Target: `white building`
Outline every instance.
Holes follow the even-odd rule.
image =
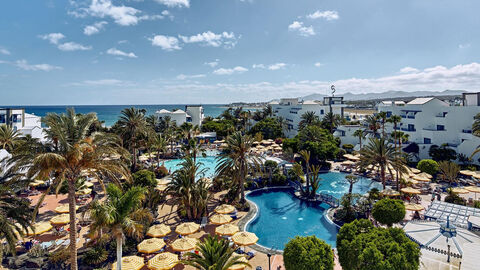
[[[31,114],[25,112],[24,108],[0,108],[0,125],[10,125],[13,129],[17,131],[23,135],[31,135],[33,138],[44,139],[43,129],[41,125],[41,117]]]
[[[290,138],[295,136],[298,132],[298,124],[300,123],[302,115],[307,112],[314,112],[318,116],[320,120],[329,112],[343,116],[344,114],[344,107],[346,106],[343,101],[343,97],[324,97],[324,102],[307,100],[308,101],[301,101],[297,98],[285,98],[280,100],[280,102],[273,102],[269,103],[272,107],[275,116],[284,118],[288,122],[288,127],[285,131],[285,135]]]
[[[170,117],[171,121],[176,123],[177,126],[179,126],[186,122],[190,123],[195,126],[199,126],[200,127],[204,118],[203,110],[203,106],[194,106],[186,105],[184,111],[180,109],[175,111],[170,111],[163,109],[160,110],[155,113],[159,121],[163,120],[166,116]]]
[[[463,96],[463,104],[460,106],[455,106],[433,97],[425,98],[417,98],[405,104],[400,102],[379,102],[377,109],[378,112],[386,112],[387,116],[396,115],[400,115],[402,119],[397,129],[409,135],[409,143],[415,142],[419,147],[419,159],[431,158],[428,153],[431,146],[446,144],[457,152],[465,155],[469,157],[472,153],[480,144],[480,138],[472,135],[472,125],[474,121],[474,116],[480,112],[480,93],[465,93]],[[347,143],[358,144],[358,138],[352,137],[355,130],[361,128],[366,128],[361,126],[350,127],[346,126],[340,126],[334,135],[341,138],[342,144]],[[393,124],[386,124],[386,132],[390,134],[393,130]],[[473,161],[478,164],[478,156],[473,158]]]

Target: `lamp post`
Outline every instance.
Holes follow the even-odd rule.
[[[447,258],[447,262],[450,263],[450,244],[448,242],[448,237],[447,240],[447,251],[448,249]]]
[[[271,264],[270,259],[272,255],[273,254],[267,253],[268,261],[268,266],[269,270],[271,270]]]

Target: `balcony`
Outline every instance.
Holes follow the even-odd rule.
[[[462,129],[462,133],[471,134],[472,134],[472,130],[470,129]]]
[[[441,130],[443,129],[431,128],[423,128],[423,130],[430,131],[446,131],[446,129]]]
[[[408,115],[407,118],[410,119],[415,119],[415,115]]]
[[[416,130],[415,128],[401,128],[402,131],[413,132],[417,131]]]

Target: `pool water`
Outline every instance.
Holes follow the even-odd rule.
[[[258,206],[258,213],[255,219],[248,224],[246,230],[255,233],[259,238],[258,244],[268,248],[283,250],[284,246],[289,240],[297,235],[304,236],[315,235],[335,248],[336,244],[336,236],[338,231],[337,227],[329,222],[325,217],[326,211],[329,207],[327,204],[309,203],[300,200],[294,197],[293,192],[289,189],[272,189],[268,190],[259,190],[248,193],[247,198]],[[345,178],[346,174],[335,172],[321,174],[322,181],[319,192],[323,192],[328,193],[338,198],[348,191],[349,185]],[[363,194],[374,187],[381,189],[381,184],[362,177],[354,186],[353,192]]]
[[[213,177],[215,173],[215,168],[217,164],[216,156],[207,156],[205,157],[197,157],[197,163],[200,163],[200,167],[201,169],[205,169],[205,177]],[[180,169],[179,163],[180,165],[183,161],[183,159],[173,159],[171,160],[167,160],[164,162],[164,166],[172,173],[176,170]]]

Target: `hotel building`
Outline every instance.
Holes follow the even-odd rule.
[[[44,139],[43,129],[41,125],[41,117],[31,114],[25,113],[25,109],[21,108],[0,108],[0,125],[7,125],[12,127],[16,131],[23,135],[31,135],[33,138]]]
[[[198,126],[200,127],[204,118],[204,111],[202,106],[196,105],[198,106],[187,105],[185,107],[185,111],[180,109],[173,111],[169,111],[164,109],[158,110],[155,114],[159,121],[163,120],[166,117],[170,117],[171,121],[176,123],[177,127],[187,122],[190,123],[194,126]]]

